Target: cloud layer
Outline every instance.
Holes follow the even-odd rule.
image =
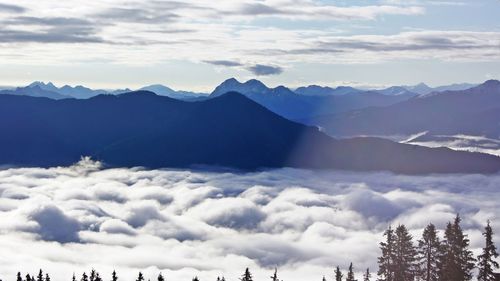
[[[432,59],[460,61],[490,61],[500,59],[500,32],[470,31],[457,29],[453,31],[420,29],[415,31],[399,29],[381,34],[371,29],[359,30],[347,28],[346,22],[355,27],[364,23],[380,21],[392,16],[405,16],[418,17],[424,15],[428,6],[447,5],[444,1],[374,1],[371,5],[340,4],[311,1],[267,0],[219,1],[212,3],[197,0],[183,1],[89,1],[21,0],[15,4],[0,3],[0,43],[3,62],[12,64],[59,65],[100,61],[129,65],[148,65],[169,61],[209,62],[220,67],[234,67],[255,75],[277,75],[293,63],[369,63],[399,59]]]
[[[385,228],[390,224],[406,223],[415,237],[431,221],[441,228],[459,211],[464,218],[464,226],[470,236],[475,251],[482,246],[481,230],[484,222],[491,218],[493,227],[500,226],[500,218],[496,215],[500,204],[497,199],[500,176],[462,175],[415,177],[378,173],[318,172],[290,169],[283,169],[248,173],[129,169],[101,169],[95,163],[85,161],[75,166],[48,169],[32,168],[16,168],[0,170],[0,278],[12,278],[18,270],[34,272],[41,267],[45,268],[59,281],[93,267],[106,276],[115,268],[121,275],[120,280],[131,281],[140,269],[152,280],[160,270],[171,280],[187,280],[196,274],[206,281],[222,275],[232,280],[237,278],[245,267],[251,267],[257,279],[265,280],[275,266],[279,266],[283,280],[315,280],[331,273],[334,265],[346,267],[352,260],[360,273],[366,266],[376,270],[377,245]]]

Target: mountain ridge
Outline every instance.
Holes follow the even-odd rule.
[[[296,123],[278,115],[240,93],[231,92],[212,99],[190,102],[159,96],[149,91],[137,91],[119,95],[100,95],[87,99],[66,99],[56,100],[23,96],[0,95],[0,129],[5,135],[0,140],[0,164],[48,166],[69,165],[79,160],[81,156],[91,156],[111,166],[122,167],[144,166],[150,168],[182,168],[194,165],[220,166],[248,170],[266,168],[289,167],[319,169],[340,169],[360,171],[375,171],[384,170],[400,173],[416,174],[427,173],[493,173],[500,170],[500,158],[477,153],[457,152],[447,149],[434,149],[396,143],[382,139],[366,138],[336,140],[320,132],[317,128]]]

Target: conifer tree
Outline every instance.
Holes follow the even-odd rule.
[[[82,276],[81,281],[89,281],[88,278],[87,274],[84,272],[83,272]]]
[[[76,281],[76,277],[74,272],[73,274],[72,279],[72,281]]]
[[[323,276],[322,281],[327,281],[325,276]]]
[[[95,276],[94,280],[97,281],[102,281],[102,279],[97,271],[95,274]]]
[[[49,275],[47,272],[45,276],[45,281],[50,281],[51,280]]]
[[[274,274],[270,277],[272,281],[279,281],[279,279],[277,273],[277,268],[275,268]]]
[[[369,268],[367,268],[365,274],[363,276],[363,281],[370,281],[371,277],[371,274]]]
[[[117,274],[115,270],[113,270],[112,275],[112,280],[110,281],[117,281],[118,279],[118,278]]]
[[[96,271],[93,269],[92,269],[89,277],[89,281],[95,281],[96,275]]]
[[[415,279],[416,267],[416,259],[417,253],[412,241],[412,237],[409,233],[405,225],[399,225],[395,231],[395,244],[394,277],[394,281],[412,281]]]
[[[225,281],[225,277],[223,276],[222,275],[221,281]]]
[[[339,266],[337,266],[335,270],[335,276],[334,280],[337,281],[342,281],[343,275],[341,271]]]
[[[165,280],[161,272],[160,272],[157,278],[157,281],[165,281]]]
[[[19,273],[18,271],[16,281],[23,281],[20,271]]]
[[[196,276],[191,280],[194,281],[199,281],[198,277]]]
[[[483,249],[482,254],[478,256],[478,281],[493,281],[497,280],[495,274],[495,270],[499,269],[499,264],[495,260],[499,255],[497,251],[496,247],[493,242],[493,231],[490,225],[490,221],[488,219],[483,235],[485,238],[485,246]]]
[[[137,281],[144,281],[144,277],[142,273],[143,272],[139,272],[138,276],[136,280]]]
[[[436,227],[431,223],[425,228],[421,238],[418,242],[418,246],[417,250],[418,254],[418,266],[419,270],[418,275],[421,281],[438,281],[440,272],[439,272],[441,265],[441,253],[442,247],[441,243],[437,234]]]
[[[37,274],[37,279],[35,280],[40,281],[44,281],[44,278],[42,269],[40,269],[38,275]]]
[[[379,281],[400,281],[394,279],[394,271],[395,249],[395,241],[394,230],[390,226],[384,233],[385,241],[380,243],[380,247],[382,254],[378,259],[379,270],[378,271]]]
[[[25,277],[26,277],[26,281],[31,281],[31,277],[28,273]]]
[[[253,278],[249,270],[249,268],[246,268],[245,273],[241,276],[243,277],[239,279],[242,281],[253,281]]]
[[[445,232],[445,238],[443,244],[444,253],[443,254],[443,261],[440,279],[440,281],[467,281],[472,280],[472,271],[474,268],[475,259],[473,258],[473,254],[469,249],[469,240],[463,231],[460,225],[461,219],[459,215],[457,215],[453,223],[449,222],[447,225]]]
[[[347,276],[346,281],[358,281],[355,278],[353,270],[353,266],[352,262],[351,262],[349,267]]]

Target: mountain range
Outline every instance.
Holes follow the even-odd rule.
[[[430,135],[445,135],[462,134],[489,137],[495,139],[500,139],[500,81],[491,80],[472,88],[458,91],[448,91],[423,95],[395,104],[383,107],[372,107],[338,114],[321,116],[306,121],[310,124],[321,126],[329,134],[337,136],[380,135],[388,136],[395,135],[411,135],[426,131]]]
[[[387,95],[374,91],[362,91],[351,88],[337,88],[338,92],[342,90],[343,94],[319,94],[315,95],[310,92],[306,94],[303,89],[299,94],[286,87],[280,86],[273,88],[269,88],[260,81],[253,79],[243,83],[232,78],[225,81],[217,87],[210,95],[211,98],[219,96],[232,91],[240,93],[264,106],[274,112],[289,119],[296,120],[307,119],[322,115],[349,111],[351,110],[374,106],[385,106],[400,102],[409,98],[409,96],[401,95]]]
[[[45,83],[43,82],[37,81],[23,87],[0,89],[0,94],[4,94],[39,97],[45,97],[53,99],[64,99],[69,98],[86,99],[103,94],[120,94],[133,91],[127,88],[125,89],[105,90],[101,89],[94,90],[80,85],[74,87],[67,85],[60,87],[55,86],[52,82]],[[152,91],[159,95],[166,96],[178,99],[188,99],[203,96],[203,94],[184,91],[177,91],[162,85],[149,85],[138,90],[145,90]]]
[[[0,129],[2,133],[0,140],[0,165],[47,166],[68,165],[78,161],[81,156],[91,156],[111,166],[129,167],[140,166],[153,168],[168,167],[189,167],[195,165],[222,166],[243,169],[255,169],[269,167],[291,167],[367,171],[384,170],[408,174],[431,173],[492,173],[500,170],[500,158],[485,154],[455,151],[445,148],[427,148],[375,138],[333,139],[317,129],[288,120],[274,113],[243,95],[232,91],[203,101],[188,102],[160,96],[148,91],[138,91],[117,95],[100,95],[87,99],[64,99],[58,100],[25,96],[0,95]]]

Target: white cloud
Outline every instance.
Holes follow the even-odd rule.
[[[498,49],[500,38],[499,32],[491,32],[423,30],[419,32],[399,32],[383,35],[369,34],[340,36],[343,31],[335,27],[338,21],[372,21],[388,15],[422,15],[425,11],[421,2],[410,5],[402,5],[398,2],[355,6],[344,6],[308,1],[268,0],[264,1],[219,1],[209,4],[205,1],[192,0],[185,2],[139,1],[88,1],[83,4],[78,1],[40,1],[22,0],[17,4],[27,8],[25,12],[0,15],[0,20],[5,28],[0,33],[3,63],[39,65],[68,65],[76,63],[101,62],[140,66],[181,60],[199,63],[208,62],[227,66],[260,75],[279,74],[289,65],[298,62],[343,63],[365,63],[387,61],[394,59],[423,59],[488,61],[500,59]],[[320,20],[332,23],[332,28],[304,28],[307,24],[291,28],[284,28],[271,24],[264,26],[253,22],[260,16],[275,20],[303,21],[314,23]],[[425,1],[436,5],[436,1]]]
[[[68,168],[19,168],[0,170],[0,265],[0,278],[13,278],[18,270],[33,272],[42,267],[51,272],[54,281],[61,281],[94,267],[106,277],[116,268],[122,281],[132,281],[140,269],[153,280],[160,270],[171,280],[186,280],[196,275],[207,281],[223,274],[229,279],[236,279],[248,265],[258,279],[266,279],[274,266],[279,265],[283,280],[319,279],[337,265],[346,267],[351,260],[359,272],[368,266],[375,272],[378,246],[385,228],[390,224],[405,223],[416,236],[431,221],[441,228],[458,212],[462,214],[465,227],[476,250],[482,245],[481,227],[488,218],[494,226],[500,226],[497,210],[500,206],[497,197],[500,175],[485,176],[479,175],[405,176],[383,173],[365,173],[335,172],[282,169],[249,173],[128,169],[97,169],[91,165],[79,165]]]

